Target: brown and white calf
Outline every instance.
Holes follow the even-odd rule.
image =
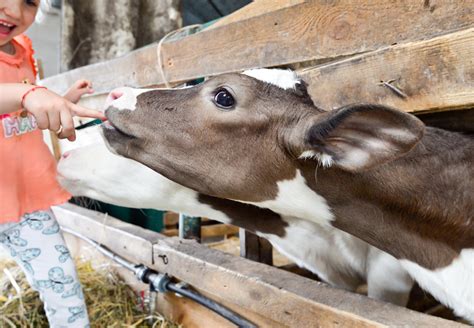
[[[172,180],[205,194],[249,203],[324,226],[332,226],[349,233],[394,256],[418,283],[444,304],[454,309],[455,313],[474,322],[474,141],[472,137],[427,127],[414,116],[383,106],[363,104],[344,107],[328,112],[315,107],[304,86],[293,73],[285,71],[257,70],[244,74],[227,74],[215,77],[198,86],[177,90],[136,90],[124,87],[106,112],[110,124],[103,131],[110,147],[120,154],[141,162]]]
[[[152,208],[186,213],[192,215],[210,217],[225,223],[233,224],[254,232],[270,241],[274,247],[301,266],[317,274],[325,281],[334,286],[353,291],[362,283],[367,282],[368,296],[401,305],[406,305],[413,281],[394,257],[346,233],[329,226],[322,226],[309,221],[290,217],[281,216],[269,210],[242,203],[207,196],[173,182],[140,163],[114,154],[108,151],[100,135],[99,126],[77,131],[77,142],[67,144],[71,148],[63,156],[58,165],[58,174],[60,183],[75,196],[86,196],[112,204],[136,208]]]

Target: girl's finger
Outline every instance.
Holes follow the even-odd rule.
[[[69,109],[65,108],[60,111],[61,122],[62,130],[60,134],[57,136],[60,138],[66,138],[70,141],[74,141],[75,139],[75,133],[73,119]]]
[[[89,81],[88,81],[84,79],[80,79],[82,80],[78,80],[77,83],[77,87],[80,88],[85,88],[89,86]]]
[[[80,83],[78,83],[78,88],[86,88],[88,89],[92,87],[92,83],[90,81],[86,80],[80,80]]]
[[[71,104],[72,111],[73,115],[77,116],[93,118],[97,118],[103,120],[105,120],[105,116],[102,112],[95,110],[89,109],[75,104]]]
[[[34,114],[38,128],[43,130],[44,129],[48,129],[49,127],[49,121],[48,116],[46,112],[39,112]]]
[[[47,115],[48,115],[49,123],[49,130],[54,131],[58,131],[61,125],[60,118],[60,113],[56,111],[49,111]]]

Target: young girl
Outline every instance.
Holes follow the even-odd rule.
[[[50,207],[67,201],[71,196],[56,183],[56,164],[52,155],[43,140],[41,129],[48,129],[57,133],[60,138],[75,139],[72,116],[76,115],[104,119],[102,114],[75,104],[83,94],[92,92],[90,83],[84,80],[76,82],[64,97],[34,85],[36,73],[33,58],[33,52],[30,40],[22,34],[33,22],[39,5],[40,0],[0,0],[0,211],[0,246],[8,252],[24,271],[29,282],[33,288],[39,291],[51,327],[84,327],[89,325],[88,318],[81,287],[72,261]]]

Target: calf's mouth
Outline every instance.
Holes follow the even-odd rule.
[[[123,150],[128,150],[131,141],[135,140],[136,138],[129,130],[126,125],[126,120],[122,120],[120,116],[120,110],[114,108],[110,108],[105,111],[107,121],[102,124],[101,129],[102,135],[105,141],[107,148],[113,153],[120,155]]]

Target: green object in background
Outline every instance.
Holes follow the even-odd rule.
[[[144,228],[158,232],[162,231],[164,227],[164,223],[163,221],[164,213],[165,212],[152,209],[142,209],[141,212],[143,213],[146,224],[145,224]]]
[[[136,209],[118,206],[94,200],[92,201],[88,200],[84,201],[82,196],[81,198],[74,198],[70,201],[75,204],[86,208],[104,213],[121,220],[156,232],[160,232],[163,230],[164,226],[163,220],[164,212],[152,209]]]

